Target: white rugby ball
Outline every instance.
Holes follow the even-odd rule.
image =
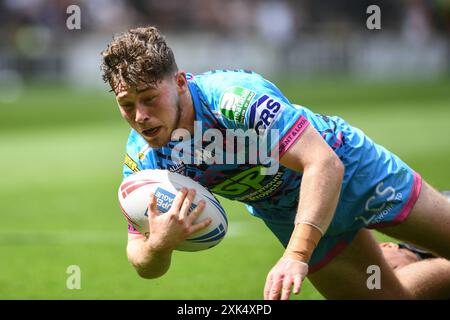
[[[166,170],[157,170],[150,169],[140,171],[129,176],[123,180],[119,188],[118,193],[119,202],[123,213],[130,224],[143,235],[148,235],[149,231],[148,222],[148,212],[149,197],[152,191],[156,196],[158,210],[163,214],[169,210],[176,195],[183,187],[196,190],[196,195],[192,205],[191,210],[197,206],[200,200],[204,200],[206,204],[205,208],[198,218],[193,222],[195,223],[209,217],[213,220],[208,227],[193,234],[175,249],[182,251],[196,251],[208,249],[218,244],[224,237],[227,231],[228,223],[225,211],[216,198],[204,187],[197,182],[186,176]]]

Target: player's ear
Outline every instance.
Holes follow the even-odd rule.
[[[178,70],[175,75],[175,80],[177,87],[177,89],[179,93],[183,93],[187,90],[188,86],[186,75],[186,74],[184,71]]]

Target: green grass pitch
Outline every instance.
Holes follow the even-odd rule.
[[[121,168],[128,128],[120,118],[112,94],[75,92],[61,86],[29,85],[22,98],[12,104],[0,104],[0,165],[2,169],[0,189],[0,299],[261,299],[266,275],[282,253],[282,247],[261,221],[249,215],[242,206],[221,199],[229,217],[229,232],[221,244],[210,250],[194,253],[175,252],[170,271],[164,277],[150,281],[140,279],[125,258],[126,224],[117,203],[116,191],[121,179]],[[292,102],[298,103],[324,114],[342,116],[353,125],[362,129],[377,142],[392,150],[439,189],[450,189],[450,97],[450,80],[401,83],[368,83],[353,81],[283,81],[277,83]],[[81,267],[81,290],[66,289],[67,269],[71,264]],[[322,299],[321,295],[306,281],[301,294],[293,299]],[[378,234],[379,239],[388,239]]]

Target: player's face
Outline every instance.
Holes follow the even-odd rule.
[[[180,117],[180,95],[175,77],[170,76],[159,82],[156,87],[130,88],[120,88],[116,96],[120,111],[123,117],[130,125],[135,130],[146,140],[151,147],[158,148],[167,144],[170,140],[173,130],[179,127]]]
[[[412,252],[406,249],[401,248],[395,243],[385,242],[387,243],[381,243],[380,246],[384,256],[389,264],[394,269],[400,268],[407,265],[412,263],[418,261],[418,257]]]

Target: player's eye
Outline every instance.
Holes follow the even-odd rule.
[[[154,101],[154,97],[147,97],[142,100],[145,105],[149,105],[150,104]]]
[[[124,104],[119,105],[122,107],[120,108],[122,108],[126,111],[127,111],[131,110],[134,106],[134,105],[130,103],[126,103]]]

